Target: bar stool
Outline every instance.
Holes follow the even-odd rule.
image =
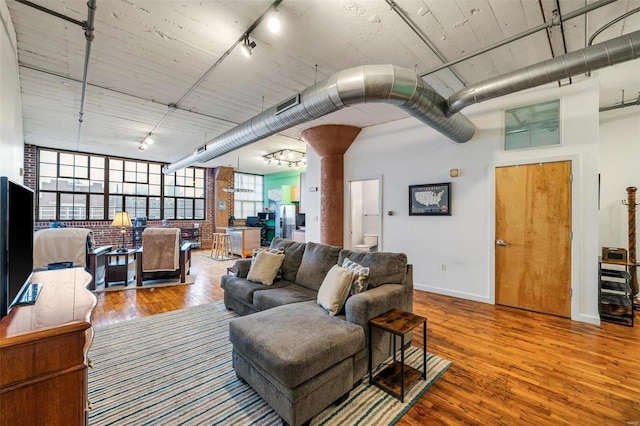
[[[216,259],[218,258],[218,251],[219,251],[222,240],[221,236],[225,234],[217,233],[213,233],[212,236],[212,246],[210,256]]]
[[[213,239],[211,253],[211,257],[217,260],[228,260],[233,258],[232,250],[231,235],[223,233],[213,233]]]
[[[220,260],[228,260],[233,258],[232,244],[231,239],[231,234],[222,234],[222,240],[220,244]]]

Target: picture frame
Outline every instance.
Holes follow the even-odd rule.
[[[409,216],[424,216],[428,215],[441,216],[451,216],[452,211],[451,206],[451,182],[415,185],[409,185]]]

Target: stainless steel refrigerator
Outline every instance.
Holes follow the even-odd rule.
[[[294,231],[296,227],[296,206],[292,204],[284,204],[277,206],[276,212],[276,236],[288,239],[292,239]]]

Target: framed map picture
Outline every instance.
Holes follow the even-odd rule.
[[[451,182],[447,183],[413,185],[409,186],[409,215],[442,215],[451,216]]]

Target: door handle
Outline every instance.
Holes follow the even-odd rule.
[[[496,245],[501,246],[509,246],[509,243],[508,243],[501,239],[497,239],[499,240],[496,240]]]

